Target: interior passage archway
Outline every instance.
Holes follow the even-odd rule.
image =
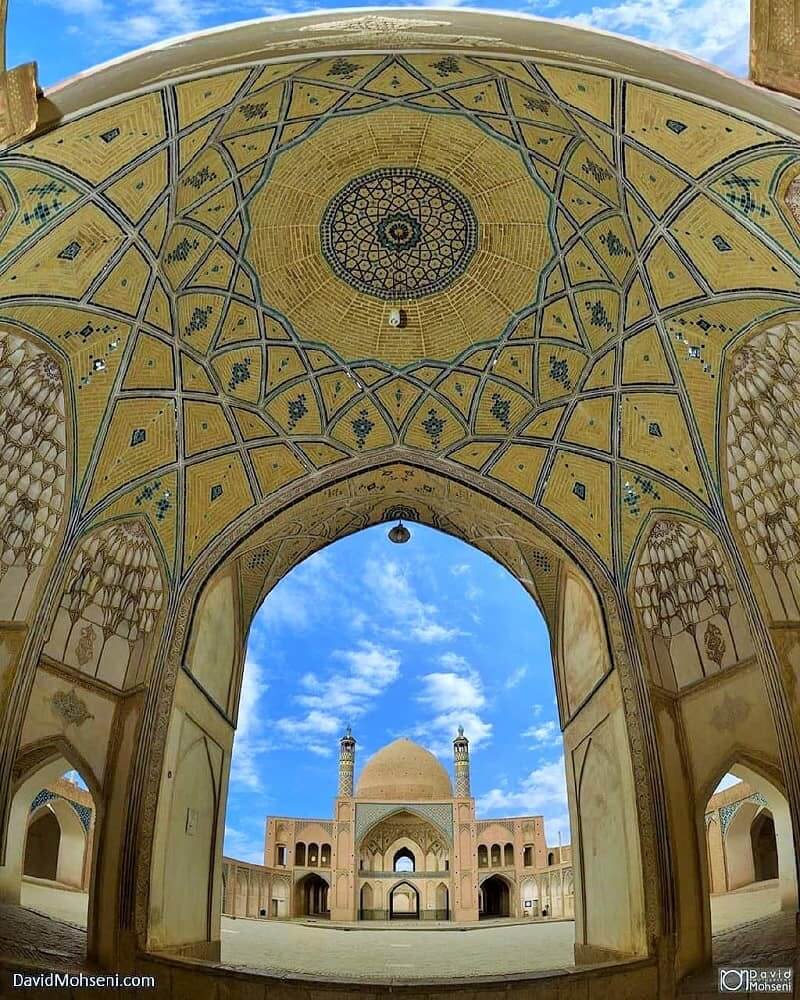
[[[754,874],[754,881],[764,881],[778,878],[779,870],[778,854],[774,820],[768,810],[762,810],[753,821],[750,830],[751,849],[753,854]]]
[[[23,874],[37,878],[55,881],[57,876],[59,852],[61,840],[61,829],[57,818],[53,812],[45,807],[31,823],[28,828],[25,848]]]
[[[733,926],[746,925],[737,928],[737,949],[743,964],[755,961],[762,948],[765,934],[771,935],[773,949],[777,952],[789,947],[797,904],[797,888],[793,851],[793,833],[789,808],[777,774],[765,776],[762,765],[750,760],[745,764],[735,762],[704,808],[703,827],[706,841],[704,855],[708,873],[707,884],[710,895],[705,916],[708,936],[726,934]]]
[[[310,873],[301,879],[295,886],[296,910],[296,916],[325,917],[330,916],[329,895],[329,885],[322,877],[314,873]]]
[[[389,919],[419,919],[420,913],[420,896],[418,888],[410,882],[405,881],[396,884],[389,892]]]
[[[486,918],[509,917],[511,913],[510,892],[508,882],[501,876],[495,875],[490,877],[481,883],[482,901],[482,907],[480,915],[482,919]]]

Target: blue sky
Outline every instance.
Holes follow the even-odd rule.
[[[304,562],[278,584],[261,607],[251,631],[232,770],[225,851],[239,857],[261,860],[264,814],[330,817],[337,786],[338,740],[349,721],[357,739],[357,772],[370,754],[399,735],[414,739],[438,754],[452,772],[452,738],[461,723],[472,744],[472,789],[481,815],[545,814],[552,843],[569,837],[562,751],[546,625],[533,601],[507,571],[469,545],[425,527],[412,525],[412,540],[404,546],[390,544],[385,524],[343,539]]]
[[[103,61],[163,39],[237,21],[270,16],[329,9],[344,6],[335,2],[306,3],[297,0],[269,3],[262,0],[60,0],[9,0],[8,65],[38,60],[40,82],[45,88]],[[471,6],[489,10],[518,12],[562,20],[627,35],[690,54],[739,75],[746,75],[749,0],[628,0],[591,3],[580,0],[526,0],[516,5],[505,0],[464,4],[445,0],[416,6],[444,7]],[[376,3],[370,6],[403,6],[397,3]]]

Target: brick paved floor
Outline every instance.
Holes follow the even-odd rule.
[[[489,923],[472,930],[416,929],[419,925],[375,931],[366,929],[222,918],[222,957],[224,964],[268,971],[301,972],[322,977],[326,975],[432,979],[446,977],[553,970],[571,965],[574,924],[568,921],[536,924]],[[0,954],[54,967],[80,965],[85,954],[86,895],[26,882],[23,888],[23,907],[0,906]],[[712,900],[715,927],[714,954],[715,963],[791,964],[794,942],[794,915],[777,912],[777,890],[773,883],[765,887]],[[684,996],[703,997],[717,989],[708,973],[686,983]]]

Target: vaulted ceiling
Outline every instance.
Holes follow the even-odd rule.
[[[0,323],[51,350],[62,366],[74,476],[68,503],[82,529],[133,512],[149,518],[172,574],[181,577],[220,531],[283,486],[356,456],[401,445],[484,475],[534,501],[590,546],[611,572],[622,573],[646,514],[655,507],[706,516],[722,480],[717,428],[730,347],[742,332],[800,309],[800,152],[795,138],[738,114],[624,76],[567,64],[432,51],[407,55],[355,53],[255,64],[155,86],[81,115],[10,150],[0,160]]]

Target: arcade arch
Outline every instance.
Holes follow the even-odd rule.
[[[410,882],[403,881],[394,885],[389,892],[389,920],[398,919],[402,920],[419,919],[420,913],[420,893],[417,887]]]
[[[480,919],[484,919],[508,917],[516,915],[515,908],[512,909],[512,897],[513,887],[504,876],[497,874],[488,876],[480,884],[480,898],[479,913]]]
[[[295,892],[296,904],[295,911],[297,915],[315,917],[330,917],[329,893],[330,887],[329,882],[323,877],[316,873],[308,873],[295,884]]]
[[[693,789],[713,788],[723,757],[749,750],[784,790],[795,839],[800,798],[797,686],[800,610],[794,481],[800,279],[796,260],[798,145],[791,112],[778,100],[679,60],[608,39],[622,72],[596,64],[580,31],[513,20],[447,12],[467,33],[484,24],[480,47],[463,49],[434,22],[405,53],[397,24],[373,19],[392,53],[333,22],[319,59],[306,23],[293,25],[308,60],[285,62],[261,41],[239,51],[244,35],[220,32],[220,63],[205,77],[188,44],[161,48],[158,74],[131,59],[63,88],[51,108],[66,118],[1,159],[6,256],[0,264],[2,427],[4,460],[0,648],[4,865],[13,869],[17,772],[36,747],[58,735],[91,766],[106,813],[89,950],[109,967],[130,962],[137,950],[168,948],[212,958],[219,950],[221,826],[247,627],[259,602],[290,567],[337,537],[404,512],[480,547],[510,569],[542,607],[551,631],[575,845],[577,959],[650,954],[675,979],[710,958],[701,839]],[[292,201],[295,223],[311,233],[348,210],[349,184],[388,163],[413,180],[419,199],[438,176],[463,225],[465,254],[437,244],[429,287],[404,289],[398,327],[389,323],[390,291],[325,243],[284,245],[281,234],[295,171],[318,197]],[[779,813],[772,809],[781,871],[796,870],[796,843],[781,858]],[[399,99],[378,81],[400,72],[414,85]],[[330,106],[303,103],[322,78]],[[446,159],[454,149],[471,149],[464,171]],[[538,60],[508,57],[526,38]],[[743,171],[754,212],[740,208]]]
[[[766,881],[778,878],[779,870],[778,853],[774,821],[768,809],[764,809],[755,818],[751,824],[749,833],[754,863],[754,882]]]

